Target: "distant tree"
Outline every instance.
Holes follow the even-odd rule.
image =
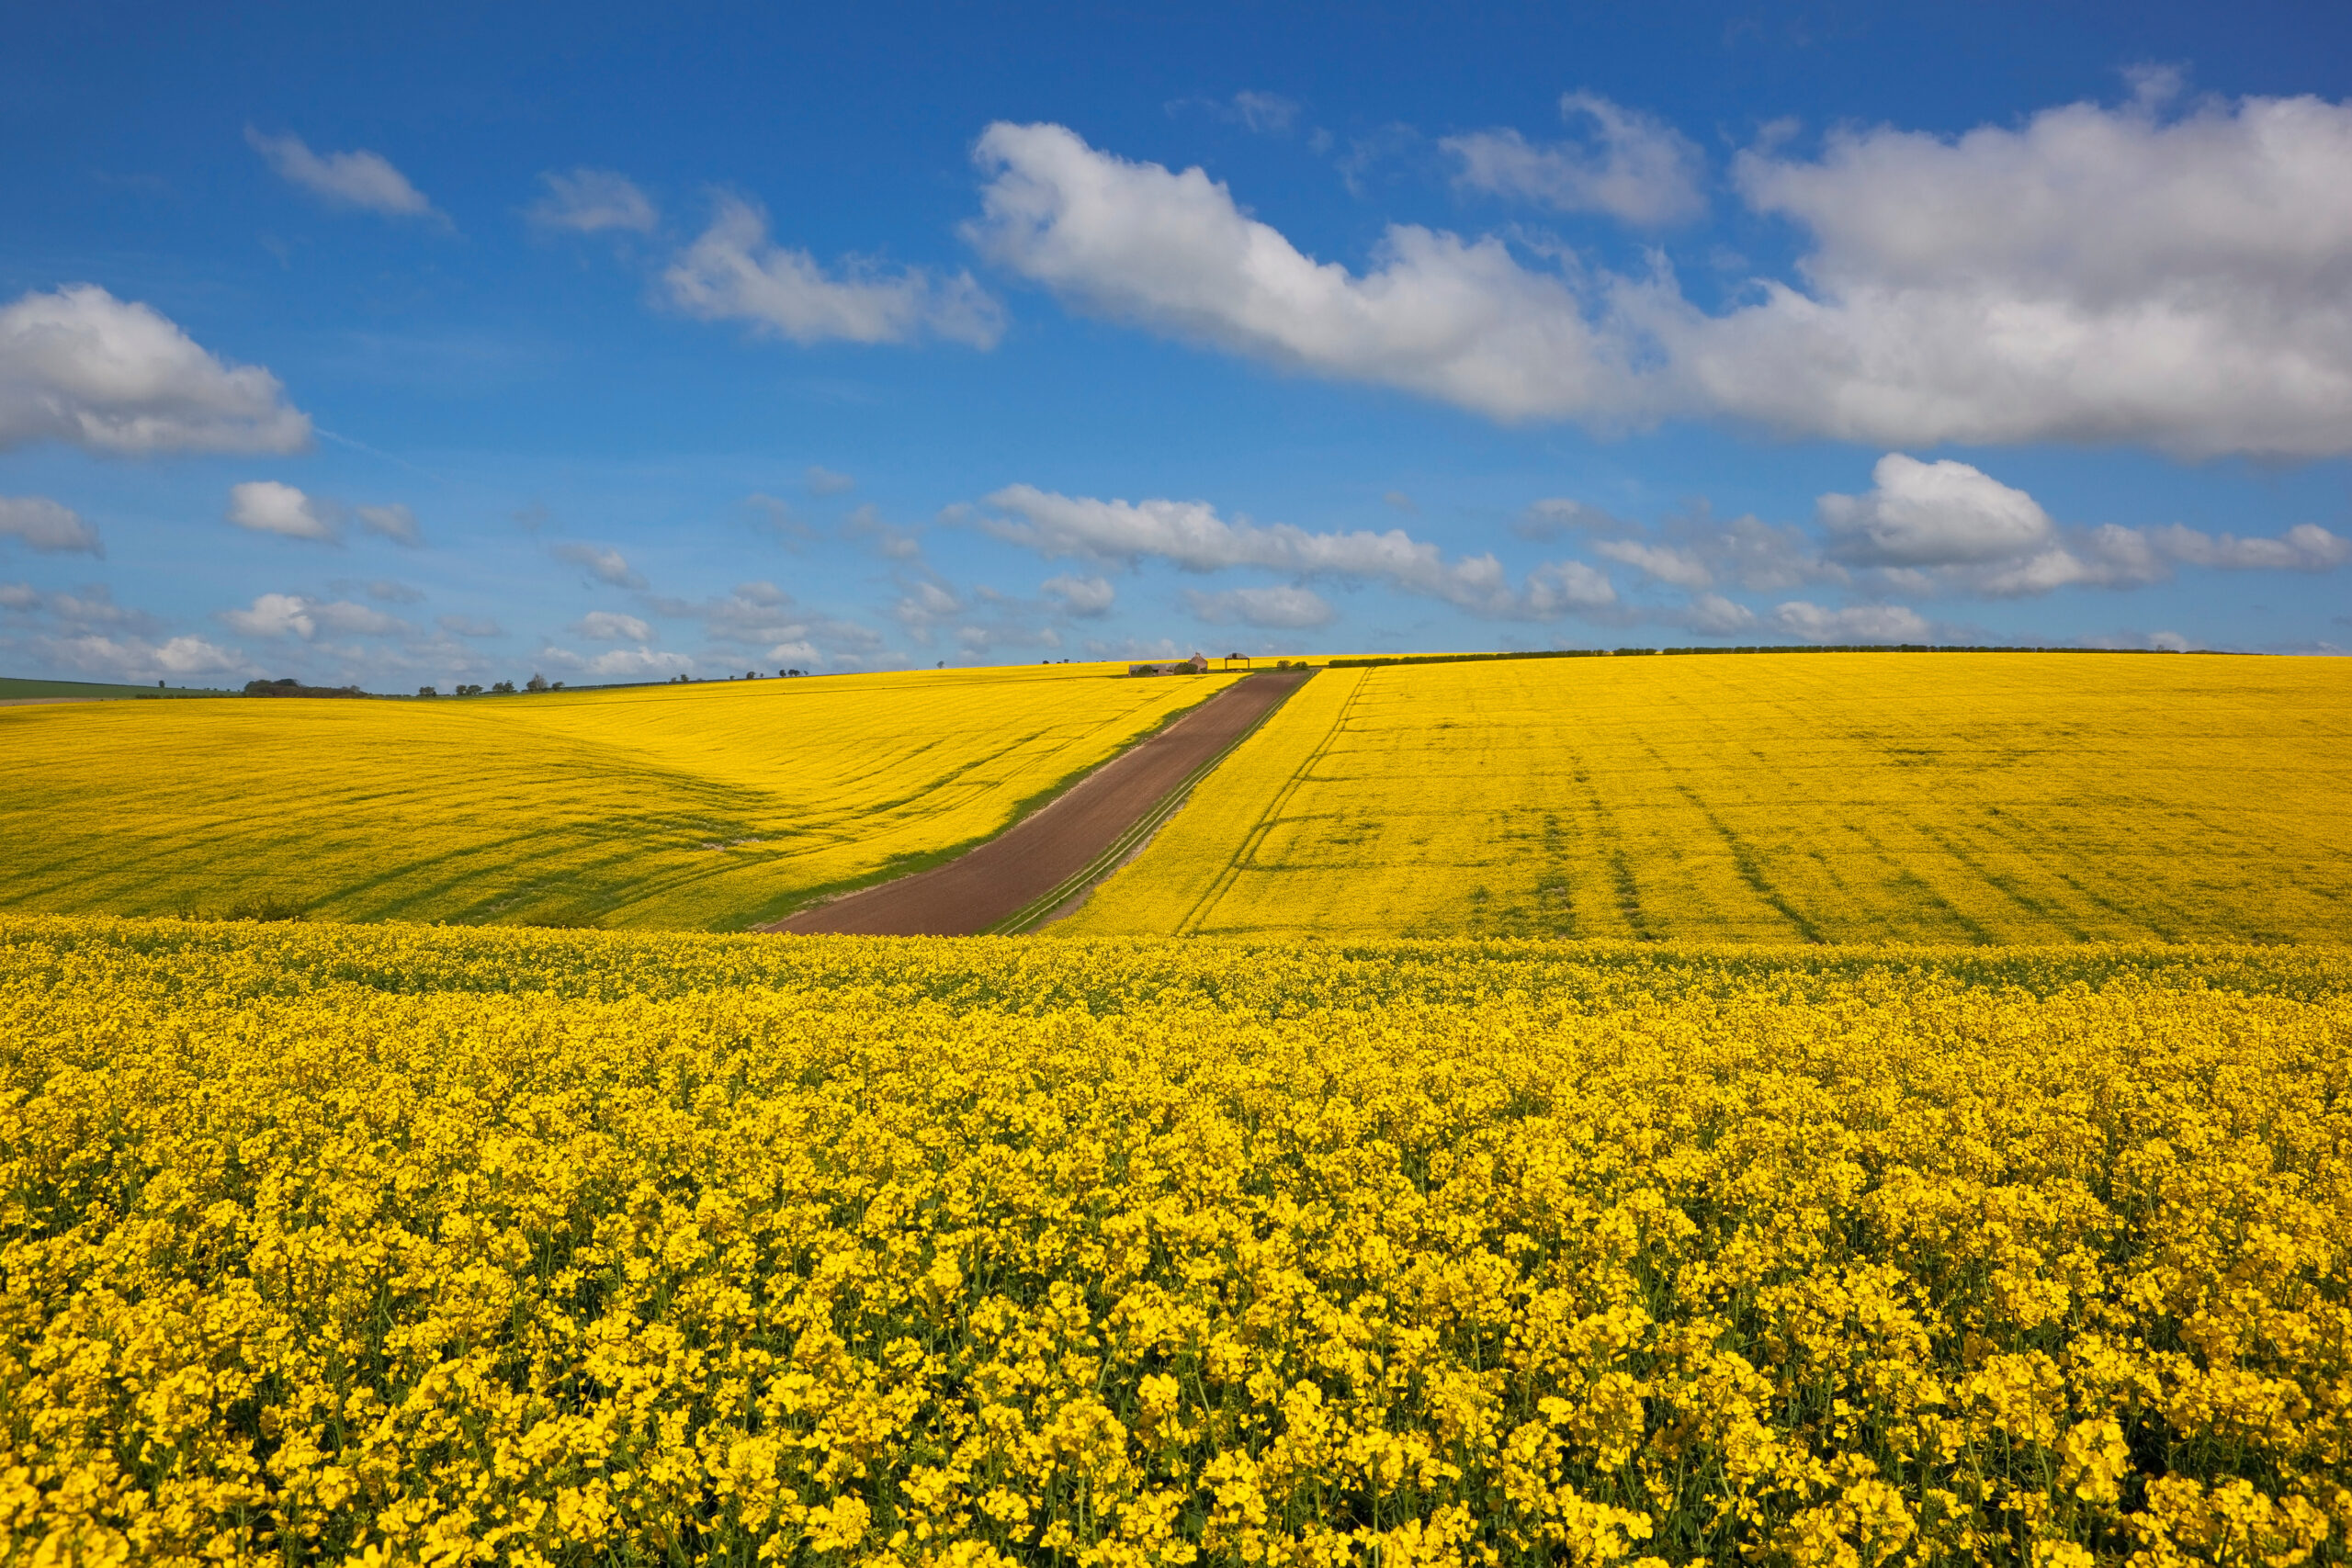
[[[438,694],[435,685],[421,685],[417,694],[421,697],[437,697]]]
[[[542,673],[535,671],[526,683],[526,690],[534,693],[541,693],[549,689],[548,682]]]
[[[491,688],[492,694],[514,694],[515,690],[514,684],[510,681],[501,681],[493,683]]]
[[[246,696],[321,698],[325,697],[356,698],[365,695],[356,684],[332,688],[309,686],[291,677],[274,680],[255,680],[248,682],[243,690]]]

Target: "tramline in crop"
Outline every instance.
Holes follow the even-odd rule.
[[[2132,658],[2030,653],[1833,653],[1782,657],[1574,659],[1325,670],[1246,743],[1137,857],[1056,932],[1354,938],[1517,935],[1683,941],[1818,942],[2344,941],[2352,910],[2352,669],[2340,660]]]
[[[785,914],[822,892],[921,866],[1001,830],[1023,809],[1229,682],[1220,674],[1173,682],[1116,679],[1106,666],[1057,666],[668,686],[460,700],[127,703],[0,710],[0,907],[74,913],[220,913],[262,903],[339,918],[735,930]]]

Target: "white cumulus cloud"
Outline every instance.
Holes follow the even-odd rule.
[[[407,623],[380,611],[349,601],[320,602],[304,596],[272,592],[259,595],[246,608],[221,612],[220,620],[243,635],[276,639],[289,637],[311,640],[322,632],[345,636],[401,637],[415,629]]]
[[[41,656],[58,665],[87,674],[140,682],[173,677],[186,678],[252,673],[254,668],[240,655],[196,636],[177,636],[157,642],[139,637],[87,633],[37,639],[34,646]]]
[[[2210,535],[2177,525],[2139,529],[2114,524],[2062,528],[2030,495],[1957,460],[1924,461],[1890,452],[1873,467],[1873,488],[1860,496],[1827,493],[1816,502],[1831,561],[1876,570],[1878,580],[1902,592],[1962,592],[1995,597],[2038,594],[2070,586],[2129,588],[2163,581],[2177,565],[2209,569],[2325,571],[2352,558],[2352,543],[2314,524],[2297,525],[2278,537]]]
[[[170,674],[197,675],[236,671],[245,667],[242,657],[201,638],[191,636],[180,636],[167,639],[153,649],[151,657],[156,667]]]
[[[1314,261],[1271,226],[1243,215],[1227,187],[1196,167],[1180,173],[1102,153],[1063,126],[996,123],[980,137],[974,156],[987,175],[981,216],[965,232],[985,254],[1083,309],[1315,374],[1401,387],[1506,419],[1579,413],[1619,422],[1643,412],[1620,346],[1592,328],[1568,279],[1524,270],[1498,239],[1471,242],[1414,225],[1389,227],[1374,270],[1360,276],[1337,263]]]
[[[613,171],[579,166],[568,174],[548,172],[539,175],[546,191],[526,213],[530,221],[538,226],[586,233],[616,230],[648,234],[659,226],[659,212],[650,199],[628,177]]]
[[[0,450],[41,440],[61,440],[99,456],[137,457],[178,452],[288,453],[307,449],[312,434],[309,417],[286,403],[280,381],[261,367],[228,365],[193,342],[178,326],[145,304],[122,300],[94,284],[73,284],[50,292],[29,291],[0,310]]]
[[[938,278],[918,267],[891,270],[854,257],[832,276],[807,251],[776,244],[769,239],[765,213],[736,197],[722,197],[709,228],[673,261],[662,276],[671,299],[681,310],[704,320],[738,320],[804,345],[831,339],[868,344],[910,342],[927,335],[989,349],[1003,334],[1003,310],[967,272]]]
[[[1663,121],[1588,92],[1566,94],[1559,104],[1564,118],[1590,125],[1592,140],[1536,146],[1513,129],[1485,130],[1443,139],[1439,144],[1458,161],[1457,183],[1467,188],[1538,203],[1563,211],[1604,213],[1641,227],[1657,227],[1694,218],[1704,210],[1704,159],[1696,144]]]
[[[1529,616],[1546,618],[1564,613],[1591,614],[1609,610],[1618,603],[1614,588],[1606,575],[1579,560],[1541,564],[1529,574],[1528,583],[1521,599]]]
[[[1754,148],[1735,161],[1734,185],[1753,212],[1791,221],[1806,236],[1794,277],[1755,278],[1746,301],[1717,315],[1693,306],[1661,261],[1642,276],[1611,276],[1556,249],[1536,267],[1501,242],[1394,224],[1363,273],[1309,257],[1202,171],[1120,160],[1055,124],[992,124],[977,143],[983,212],[965,231],[982,253],[1083,310],[1322,377],[1397,387],[1500,419],[1571,419],[1618,429],[1683,414],[1886,446],[2064,441],[2139,444],[2183,456],[2324,457],[2352,452],[2352,105],[2306,97],[2211,102],[2169,119],[2146,97],[2118,107],[2079,103],[1951,138],[1883,128],[1834,133],[1816,157]],[[1496,139],[1456,148],[1477,179],[1517,188],[1608,174],[1608,137],[1571,163]]]
[[[1974,564],[2030,555],[2053,542],[2056,529],[2046,513],[2028,493],[1994,479],[1971,465],[1951,460],[1923,462],[1900,453],[1888,453],[1872,468],[1873,489],[1860,496],[1830,493],[1817,498],[1817,513],[1831,536],[1833,555],[1860,564],[1917,567]]]
[[[2040,112],[2020,128],[1984,127],[1952,139],[1886,128],[1834,134],[1817,160],[1752,152],[1737,159],[1734,178],[1752,209],[1802,224],[1815,243],[1801,266],[1805,288],[1767,281],[1760,301],[1713,319],[1679,307],[1657,321],[1690,404],[1796,433],[1894,445],[2063,440],[2141,443],[2194,457],[2226,453],[2316,457],[2352,450],[2352,106],[2311,98],[2248,98],[2163,120],[2144,99],[2115,109],[2081,103]]]
[[[267,592],[255,598],[246,609],[223,611],[221,618],[234,629],[247,636],[275,638],[289,636],[308,639],[315,634],[318,625],[308,614],[307,603],[301,596]]]
[[[44,497],[0,497],[0,537],[11,538],[34,550],[48,553],[85,553],[103,558],[104,546],[96,529],[68,506]]]
[[[336,540],[336,509],[332,502],[310,496],[298,488],[272,479],[241,482],[232,487],[226,517],[232,525],[249,531],[322,541]]]
[[[281,177],[331,202],[389,216],[426,218],[438,216],[426,197],[385,157],[368,150],[317,154],[297,135],[268,136],[249,126],[245,133],[246,141]]]

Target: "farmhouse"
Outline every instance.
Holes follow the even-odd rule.
[[[1135,663],[1130,665],[1129,673],[1134,676],[1192,674],[1205,673],[1209,663],[1204,655],[1196,652],[1189,660],[1170,661]]]

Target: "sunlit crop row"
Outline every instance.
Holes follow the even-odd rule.
[[[725,682],[438,702],[236,701],[123,703],[0,709],[0,908],[153,915],[274,903],[347,919],[552,921],[675,929],[738,929],[786,913],[820,891],[915,864],[999,831],[1031,803],[1229,680],[1131,681],[1103,666],[1059,666]]]
[[[2344,660],[2038,654],[1857,653],[1767,657],[1577,659],[1325,671],[1205,784],[1151,846],[1061,931],[1380,937],[1516,935],[1750,942],[2343,941],[2352,904],[2352,665]]]
[[[0,1559],[16,1562],[1250,1563],[2344,1562],[2352,1517],[2352,955],[2341,950],[1846,950],[1444,943],[1350,947],[732,938],[0,918]]]

